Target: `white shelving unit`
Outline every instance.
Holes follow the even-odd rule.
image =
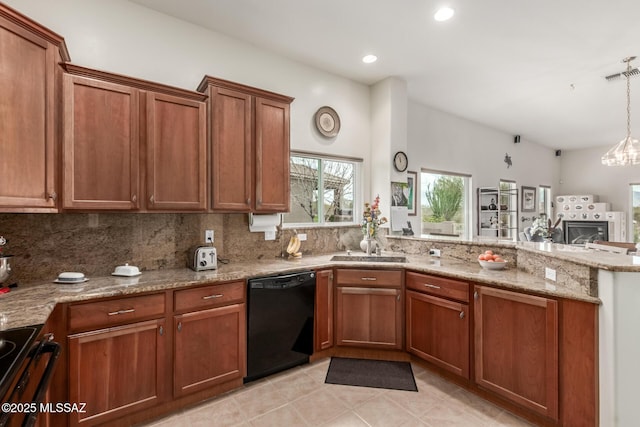
[[[491,237],[506,240],[517,240],[518,228],[518,191],[515,182],[510,182],[502,181],[499,187],[479,187],[477,190],[477,228],[479,237]]]

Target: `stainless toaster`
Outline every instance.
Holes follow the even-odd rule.
[[[188,265],[192,270],[197,271],[212,270],[217,269],[217,255],[216,248],[212,246],[197,246],[190,249],[188,255]]]

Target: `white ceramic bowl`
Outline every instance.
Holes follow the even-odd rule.
[[[480,260],[478,261],[483,268],[491,270],[501,270],[505,268],[507,264],[507,262],[506,261],[502,262],[488,261]]]

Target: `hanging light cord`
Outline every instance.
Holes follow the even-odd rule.
[[[627,142],[631,139],[630,116],[630,74],[631,68],[630,63],[635,57],[628,57],[624,60],[627,64],[626,81],[627,79],[626,95],[627,93]]]

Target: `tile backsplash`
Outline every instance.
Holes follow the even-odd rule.
[[[185,267],[189,248],[201,244],[204,238],[204,229],[215,229],[215,245],[220,258],[238,261],[280,257],[286,249],[293,230],[287,229],[278,230],[275,241],[265,241],[263,233],[249,233],[247,214],[145,213],[65,213],[60,214],[0,214],[0,234],[8,240],[4,253],[14,255],[10,262],[13,271],[6,283],[54,279],[61,271],[80,271],[88,275],[109,275],[117,265],[128,263],[139,266],[143,270],[153,270]],[[307,241],[302,242],[301,251],[305,254],[318,254],[358,248],[362,235],[359,226],[341,226],[303,229],[299,227],[298,232],[307,234]]]

